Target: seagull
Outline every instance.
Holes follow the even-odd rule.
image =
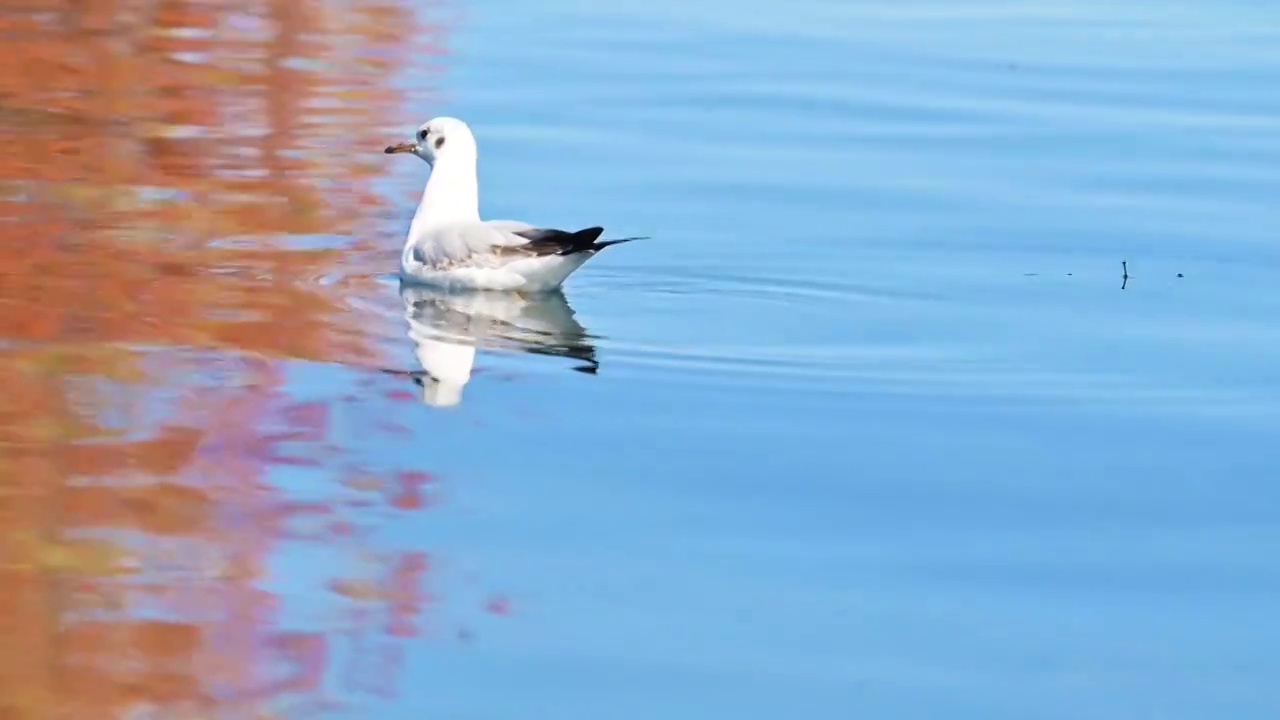
[[[387,146],[385,154],[411,153],[431,165],[430,175],[410,227],[401,256],[400,275],[403,282],[455,289],[542,292],[558,289],[568,276],[605,247],[644,238],[636,237],[600,240],[604,228],[595,226],[573,231],[539,227],[515,220],[480,220],[478,205],[477,146],[473,133],[464,121],[450,117],[435,117],[419,127],[414,140]]]

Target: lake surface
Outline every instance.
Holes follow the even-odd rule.
[[[1280,523],[1280,14],[1272,4],[1243,0],[1148,3],[971,1],[573,2],[267,0],[165,3],[0,4],[6,63],[0,78],[0,568],[0,715],[11,718],[1117,718],[1276,717]],[[380,151],[435,115],[464,117],[479,136],[483,214],[652,238],[604,251],[569,279],[563,294],[536,301],[401,291],[393,272],[428,166]]]

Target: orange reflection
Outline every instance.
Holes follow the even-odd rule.
[[[401,100],[387,81],[403,64],[416,34],[408,0],[21,0],[0,2],[0,511],[0,718],[117,718],[136,711],[167,717],[268,717],[301,703],[330,702],[322,679],[333,652],[323,632],[280,632],[275,625],[278,601],[261,586],[272,545],[292,536],[360,542],[359,505],[290,503],[265,479],[269,467],[343,464],[325,401],[292,401],[283,381],[282,360],[362,361],[378,355],[365,319],[351,311],[350,294],[371,292],[372,280],[353,277],[329,283],[375,222],[380,200],[371,187],[382,156],[361,148],[378,148]],[[384,579],[374,581],[386,638],[413,632],[423,602],[416,589],[430,564],[418,550],[383,553]],[[411,473],[385,480],[395,490],[376,495],[390,511],[422,508],[428,475]],[[384,642],[378,657],[397,652]]]

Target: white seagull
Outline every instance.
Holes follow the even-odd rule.
[[[400,275],[403,281],[447,288],[535,292],[555,290],[572,273],[603,248],[642,237],[599,240],[604,228],[591,227],[575,231],[537,227],[516,220],[481,220],[479,214],[476,140],[467,124],[453,117],[437,117],[420,126],[415,140],[388,146],[384,153],[411,153],[431,165],[429,178],[411,224],[401,258]]]

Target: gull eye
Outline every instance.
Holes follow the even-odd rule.
[[[423,129],[418,132],[418,139],[421,141],[425,141],[429,134],[429,130]]]

